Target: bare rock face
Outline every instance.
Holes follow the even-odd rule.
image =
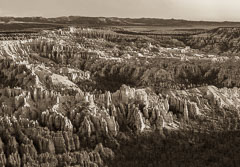
[[[53,141],[56,153],[60,153],[60,154],[64,153],[68,152],[67,151],[64,138],[62,132],[57,132],[59,133],[54,133],[53,136]]]
[[[93,123],[91,122],[89,117],[85,117],[83,122],[82,122],[80,127],[79,130],[80,134],[85,136],[86,135],[88,137],[90,137],[92,132],[93,127]]]
[[[198,106],[196,102],[192,102],[188,101],[187,105],[188,107],[188,111],[190,111],[189,115],[190,113],[190,116],[188,117],[193,117],[201,114]]]
[[[7,162],[6,157],[4,153],[1,153],[0,156],[0,164],[1,166],[5,166]]]
[[[162,130],[165,125],[165,122],[163,116],[158,116],[156,122],[156,129],[158,130]]]
[[[171,112],[170,112],[160,115],[163,116],[164,120],[162,120],[169,124],[173,124],[173,113]]]
[[[148,96],[145,90],[143,89],[138,89],[136,90],[133,88],[128,87],[130,86],[122,85],[122,87],[116,92],[112,94],[112,100],[114,104],[124,103],[122,104],[135,103],[133,102],[148,106],[149,105]],[[106,96],[110,97],[109,95]]]
[[[6,155],[5,157],[4,150],[4,142],[3,144],[1,137],[0,140],[0,164],[1,166],[5,166],[7,162]]]
[[[123,85],[120,89],[120,91],[115,93],[117,94],[116,95],[114,94],[113,96],[114,100],[113,98],[114,101],[116,96],[117,100],[119,97],[120,99],[122,102],[122,103],[127,104],[134,98],[135,93],[135,89],[129,87],[125,85]]]
[[[50,153],[55,153],[55,147],[53,141],[50,139],[46,138],[39,136],[41,137],[37,137],[36,139],[38,146],[40,152],[43,153],[49,152]]]
[[[110,106],[110,105],[112,102],[111,94],[108,90],[105,94],[106,105],[109,106]]]
[[[186,120],[190,117],[188,116],[193,117],[199,115],[200,115],[199,106],[197,105],[197,101],[193,101],[187,100],[189,97],[186,97],[180,95],[182,92],[183,94],[181,95],[188,94],[189,94],[190,97],[190,99],[193,99],[192,95],[187,92],[184,91],[180,92],[180,91],[176,93],[176,94],[172,92],[172,93],[169,97],[169,101],[170,107],[169,109],[173,111],[184,115],[184,119]],[[181,99],[184,97],[185,99],[185,100]]]
[[[7,162],[8,165],[13,166],[20,167],[21,165],[21,160],[20,156],[16,151],[15,153],[11,153],[8,157]]]
[[[144,124],[144,119],[141,112],[137,110],[132,111],[134,112],[133,116],[134,122],[134,126],[136,127],[137,131],[142,132],[143,132],[146,127],[145,122]]]
[[[88,134],[89,138],[93,132],[99,134],[105,135],[109,135],[116,136],[118,132],[118,125],[113,116],[105,115],[107,116],[102,117],[99,115],[93,116],[95,115],[91,115],[89,118],[85,117],[83,122],[79,130],[81,132]]]
[[[169,111],[169,103],[167,99],[167,97],[164,101],[164,107],[166,111]]]
[[[30,143],[28,144],[21,144],[20,147],[20,154],[23,155],[31,155],[31,157],[35,157],[33,158],[37,157],[37,151],[33,144],[33,143],[30,139]],[[53,149],[51,148],[48,150],[53,153],[55,153]],[[52,147],[51,144],[50,147]]]
[[[148,99],[149,101],[148,96],[145,90],[143,89],[137,89],[135,93],[135,100],[141,104],[145,105],[146,106],[150,105],[149,104]]]
[[[238,94],[238,90],[237,88],[233,89],[225,89],[227,88],[220,89],[216,88],[218,87],[210,86],[204,86],[206,87],[201,87],[187,90],[183,90],[179,91],[171,92],[169,98],[170,109],[169,110],[174,112],[176,113],[183,114],[185,120],[187,120],[187,118],[195,118],[196,116],[203,115],[202,111],[211,110],[215,109],[213,108],[217,108],[220,110],[229,109],[227,110],[237,111],[239,107],[238,105],[239,99]]]
[[[67,131],[63,132],[63,136],[65,141],[65,146],[66,144],[67,151],[74,151],[80,148],[80,145],[78,136],[75,135],[76,139],[75,139],[76,141],[74,141],[74,138],[72,133],[70,132],[65,132]],[[75,147],[75,142],[76,142],[76,146]]]
[[[111,95],[113,104],[108,111],[101,114],[101,116],[110,114],[115,116],[117,121],[120,125],[124,124],[128,124],[135,131],[140,133],[150,129],[152,125],[159,124],[158,121],[162,122],[166,122],[168,124],[173,124],[173,117],[169,110],[169,103],[167,98],[163,99],[162,97],[155,94],[148,95],[147,91],[144,89],[133,89],[127,86],[123,85],[120,89]],[[105,93],[105,94],[98,96],[97,101],[103,102],[106,97],[111,97]],[[163,120],[158,119],[161,115]],[[107,123],[109,124],[109,119],[107,119]],[[110,126],[107,131],[109,132]],[[116,123],[110,123],[113,125]],[[183,113],[183,107],[182,110]],[[159,123],[162,124],[164,123]],[[115,127],[117,126],[112,126]]]
[[[185,99],[184,104],[184,109],[183,116],[184,114],[184,119],[187,121],[189,118],[188,110],[187,101]]]
[[[113,134],[111,135],[116,136],[117,135],[119,130],[118,123],[116,121],[114,116],[107,116],[106,119],[108,129],[110,134]]]
[[[71,122],[68,118],[63,116],[62,114],[52,110],[52,111],[47,110],[47,111],[42,112],[41,117],[41,122],[52,130],[54,129],[66,131],[71,131],[73,130],[73,126]]]

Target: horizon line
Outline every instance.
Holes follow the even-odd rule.
[[[15,18],[42,18],[49,19],[65,17],[81,17],[98,18],[112,18],[129,19],[151,19],[168,20],[176,20],[187,21],[192,22],[190,21],[197,22],[219,22],[217,23],[225,22],[240,23],[240,19],[239,21],[227,20],[207,20],[209,19],[203,20],[199,20],[179,18],[168,18],[152,17],[129,17],[113,16],[90,16],[78,15],[74,15],[58,16],[53,17],[37,16],[14,16],[8,15],[10,16],[5,15],[7,16],[0,16],[0,18],[12,18],[10,17]]]

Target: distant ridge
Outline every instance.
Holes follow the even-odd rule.
[[[106,17],[95,17],[73,16],[64,16],[62,17],[51,18],[37,17],[0,17],[0,23],[33,23],[31,22],[37,23],[41,23],[68,24],[72,24],[93,25],[108,25],[115,26],[113,25],[120,26],[186,26],[190,26],[188,27],[201,25],[212,26],[222,26],[220,27],[229,26],[240,26],[240,22],[230,22],[226,21],[222,22],[210,21],[193,21],[178,19],[171,19],[149,18],[128,18]]]

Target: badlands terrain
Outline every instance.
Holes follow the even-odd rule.
[[[78,23],[77,18],[59,18],[46,20],[42,18],[37,18],[38,24],[32,22],[37,21],[32,18],[25,19],[1,18],[3,27],[0,34],[0,167],[7,167],[145,167],[237,167],[240,163],[240,57],[240,30],[235,23],[222,23],[194,22],[171,20],[144,20],[105,18],[91,18],[82,18],[78,21],[84,25],[73,25],[72,21]],[[162,23],[172,27],[189,24],[193,28],[170,29],[158,28]],[[17,25],[19,29],[13,31],[13,27]],[[134,24],[144,24],[140,27]],[[105,25],[100,27],[95,24]]]

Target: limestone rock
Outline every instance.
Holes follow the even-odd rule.
[[[7,160],[7,164],[11,165],[9,166],[20,167],[21,165],[21,159],[19,154],[17,153],[19,152],[14,152],[16,153],[12,153],[8,156]]]
[[[41,122],[46,126],[53,130],[55,129],[60,130],[67,131],[71,131],[73,130],[73,126],[70,120],[66,117],[56,111],[51,111],[47,110],[47,111],[42,112],[41,117]]]
[[[189,116],[188,112],[187,101],[185,99],[184,104],[184,113],[183,111],[184,119],[187,121],[189,118],[188,114]]]
[[[56,153],[61,153],[59,154],[63,153],[66,153],[67,151],[64,138],[61,132],[57,132],[59,133],[54,133],[53,136],[53,141]]]

